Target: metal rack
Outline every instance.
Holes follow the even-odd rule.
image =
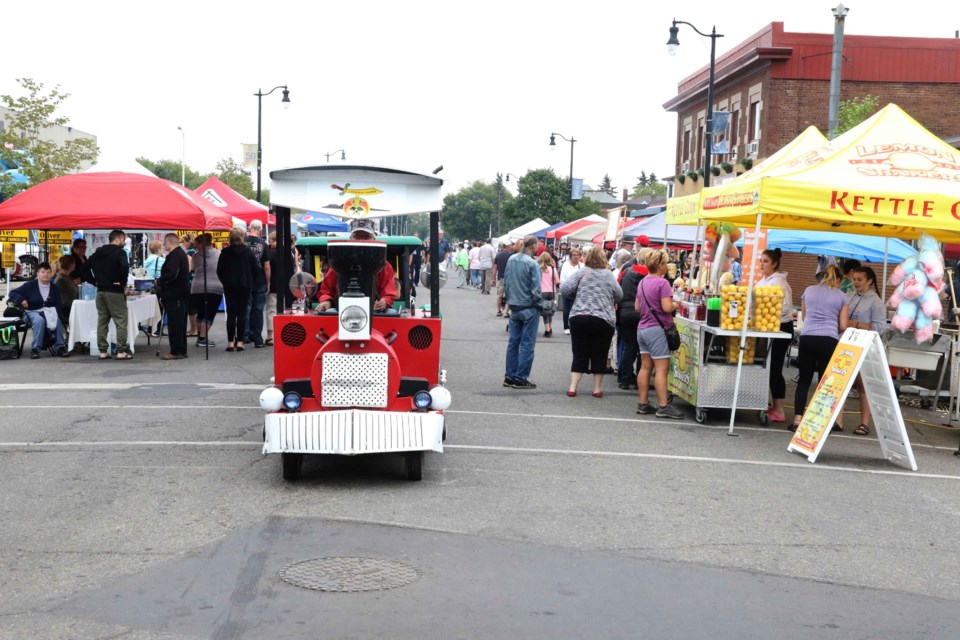
[[[675,318],[677,327],[681,334],[682,347],[672,354],[669,372],[668,386],[672,395],[683,399],[695,407],[697,423],[706,421],[708,409],[732,409],[737,365],[727,361],[726,345],[722,342],[718,343],[717,338],[742,337],[739,330],[726,330],[683,318]],[[768,416],[770,339],[792,339],[789,333],[748,331],[744,336],[759,340],[753,362],[744,361],[736,405],[738,409],[758,410],[760,422],[768,425]]]

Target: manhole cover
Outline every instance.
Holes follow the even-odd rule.
[[[384,590],[404,586],[417,580],[421,575],[414,567],[398,562],[368,558],[344,557],[329,557],[302,561],[288,565],[279,572],[280,578],[289,584],[308,589],[333,592],[358,592]]]

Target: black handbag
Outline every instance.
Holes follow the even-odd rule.
[[[641,282],[638,286],[645,303],[648,309],[664,332],[669,350],[676,351],[681,345],[681,337],[675,325],[671,326],[668,330],[664,325],[652,308],[647,298]]]
[[[15,302],[11,301],[7,301],[5,311],[4,309],[3,317],[13,317],[22,319],[24,315],[24,310],[21,305]]]

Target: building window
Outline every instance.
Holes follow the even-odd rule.
[[[681,164],[690,162],[690,153],[691,133],[692,132],[688,129],[683,132],[682,148],[681,159]]]
[[[737,147],[739,143],[739,123],[740,113],[739,108],[731,112],[730,123],[729,152],[733,158],[737,158]]]
[[[750,107],[749,136],[748,142],[754,142],[759,140],[760,136],[760,101],[751,101]]]
[[[701,123],[698,128],[697,144],[696,151],[696,160],[695,167],[691,168],[695,170],[703,166],[704,156],[703,158],[703,153],[705,141],[705,132],[704,125]]]

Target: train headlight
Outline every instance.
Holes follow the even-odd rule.
[[[298,412],[302,403],[302,399],[299,393],[293,391],[289,391],[283,397],[283,405],[286,410],[290,412]]]
[[[366,311],[358,306],[351,306],[344,309],[340,316],[340,322],[344,329],[350,332],[358,332],[364,329],[368,321],[368,315]]]
[[[274,387],[269,387],[262,392],[259,399],[261,408],[266,412],[275,412],[280,410],[283,404],[284,395],[282,391]]]
[[[432,402],[432,396],[428,391],[423,390],[417,391],[413,398],[414,407],[418,410],[423,411],[429,408]]]
[[[431,408],[440,411],[447,409],[451,405],[452,399],[450,392],[447,388],[440,386],[434,386],[429,392],[431,399]]]

